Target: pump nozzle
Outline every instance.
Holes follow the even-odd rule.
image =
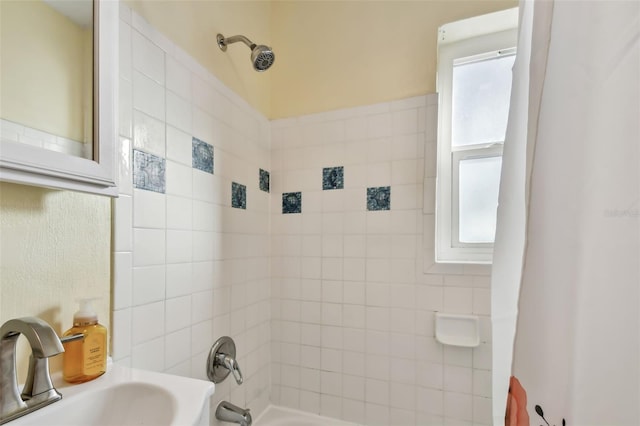
[[[81,298],[76,300],[80,306],[79,310],[75,313],[73,318],[74,326],[78,326],[96,324],[98,320],[97,314],[91,305],[94,300],[98,300],[101,298],[95,297],[92,298]]]

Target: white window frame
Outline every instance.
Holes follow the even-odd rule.
[[[454,64],[477,61],[503,55],[514,54],[517,41],[517,8],[450,23],[440,28],[438,44],[438,80],[437,84],[439,96],[438,110],[437,173],[436,204],[435,261],[439,263],[463,263],[488,264],[492,263],[493,243],[464,243],[459,241],[458,218],[459,213],[458,198],[458,169],[460,161],[468,159],[502,156],[503,141],[452,148],[451,140],[452,114],[452,84]]]

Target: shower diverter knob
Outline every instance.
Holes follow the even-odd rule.
[[[234,341],[229,336],[223,336],[216,341],[213,345],[208,356],[206,368],[208,378],[214,383],[219,383],[226,379],[229,373],[233,373],[235,379],[238,385],[243,384],[243,377],[236,359],[236,349]]]

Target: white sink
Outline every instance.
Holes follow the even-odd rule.
[[[210,382],[158,373],[122,367],[111,363],[105,375],[84,384],[72,385],[62,382],[60,377],[54,376],[54,385],[63,396],[62,400],[10,422],[9,426],[48,425],[82,426],[177,425],[209,425],[209,400],[214,391],[214,384]]]

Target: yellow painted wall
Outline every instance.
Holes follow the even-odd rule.
[[[405,1],[390,0],[386,1],[274,1],[272,12],[273,47],[278,58],[273,73],[271,118],[281,118],[341,108],[365,105],[435,92],[436,84],[436,43],[437,29],[443,24],[465,18],[517,6],[517,2],[510,0],[477,0],[467,1],[451,0]]]
[[[5,119],[60,136],[83,142],[91,141],[91,126],[85,127],[85,121],[92,118],[92,110],[83,107],[90,104],[91,91],[87,92],[86,80],[91,81],[92,75],[85,72],[92,61],[87,45],[91,45],[92,35],[90,29],[83,29],[70,20],[41,1],[0,1],[0,116]]]
[[[97,296],[103,298],[94,304],[102,324],[109,328],[110,320],[110,198],[85,194],[32,187],[1,182],[0,187],[0,324],[11,318],[26,316],[38,316],[53,326],[56,332],[61,333],[71,327],[73,314],[77,309],[76,298]],[[24,380],[28,357],[26,339],[21,338],[20,353],[18,360],[21,376]],[[58,356],[52,360],[52,371],[61,369],[62,356]]]
[[[270,71],[259,73],[253,70],[250,58],[251,50],[241,42],[230,45],[226,53],[217,48],[216,35],[220,33],[227,37],[238,34],[244,35],[257,44],[271,45],[270,3],[266,1],[256,1],[150,0],[125,0],[125,3],[142,16],[150,23],[197,60],[215,75],[227,86],[243,98],[251,105],[269,116],[271,101],[271,83],[273,75]]]
[[[477,15],[518,6],[514,0],[332,1],[198,1],[194,0],[170,1],[129,0],[129,5],[203,64],[224,83],[270,118],[280,118],[392,100],[435,92],[436,52],[436,36],[438,27],[445,23]],[[243,45],[232,45],[225,55],[216,48],[215,39],[217,31],[225,35],[244,34],[258,44],[272,45],[276,55],[275,65],[264,74],[253,71],[249,59],[250,51]]]

